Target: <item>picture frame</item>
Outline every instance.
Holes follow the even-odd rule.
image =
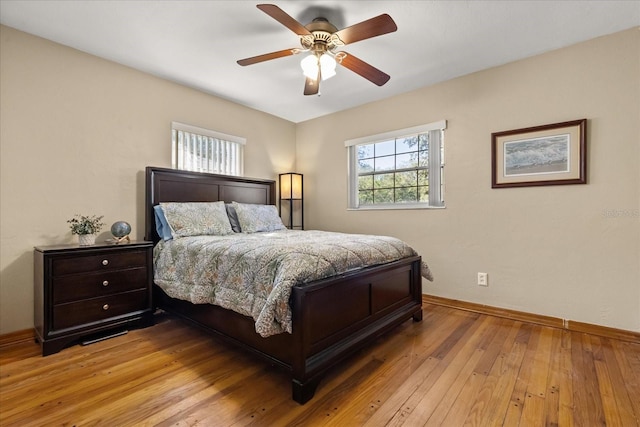
[[[578,184],[587,184],[587,166],[586,127],[587,119],[580,119],[571,121],[492,133],[491,139],[492,165],[492,188],[500,188],[534,186]]]

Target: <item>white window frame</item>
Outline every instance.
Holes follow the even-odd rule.
[[[211,130],[177,122],[172,122],[172,167],[176,169],[239,176],[243,176],[244,170],[244,146],[246,142],[246,138],[226,134]],[[193,157],[192,153],[199,150],[199,155]]]
[[[406,209],[444,208],[444,149],[444,131],[448,125],[445,119],[437,122],[401,129],[364,137],[352,139],[345,141],[345,146],[348,150],[348,210]],[[428,142],[429,146],[428,171],[436,170],[440,173],[429,173],[429,201],[412,203],[402,202],[371,204],[360,205],[358,199],[358,175],[357,146],[366,145],[417,135],[425,133],[429,134]],[[393,172],[392,169],[384,172]]]

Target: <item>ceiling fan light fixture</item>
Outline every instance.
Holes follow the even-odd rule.
[[[318,75],[318,71],[319,67],[322,80],[326,80],[336,75],[336,61],[331,54],[325,53],[319,56],[315,54],[311,54],[302,59],[300,64],[305,77],[315,80]]]

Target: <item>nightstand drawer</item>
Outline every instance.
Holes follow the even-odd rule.
[[[109,295],[121,292],[145,288],[147,285],[147,268],[143,266],[144,267],[122,270],[64,276],[53,278],[53,303],[58,304]]]
[[[146,289],[134,291],[103,297],[85,300],[79,302],[60,304],[53,307],[53,330],[58,330],[77,326],[106,319],[113,317],[130,313],[147,308],[149,303],[148,299],[149,295]]]
[[[72,274],[130,268],[146,266],[146,252],[142,250],[140,251],[112,252],[99,255],[88,255],[82,256],[74,255],[73,257],[53,259],[52,263],[52,276],[58,276]]]

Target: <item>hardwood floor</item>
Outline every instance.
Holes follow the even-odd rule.
[[[74,346],[43,359],[35,343],[14,344],[0,349],[0,426],[172,425],[179,426],[282,426],[286,425],[375,426],[501,426],[573,426],[640,426],[640,343],[626,342],[427,304],[422,323],[406,322],[329,373],[321,383],[313,400],[302,407],[291,400],[288,375],[237,349],[221,343],[169,316],[162,316],[156,326],[87,346]]]

